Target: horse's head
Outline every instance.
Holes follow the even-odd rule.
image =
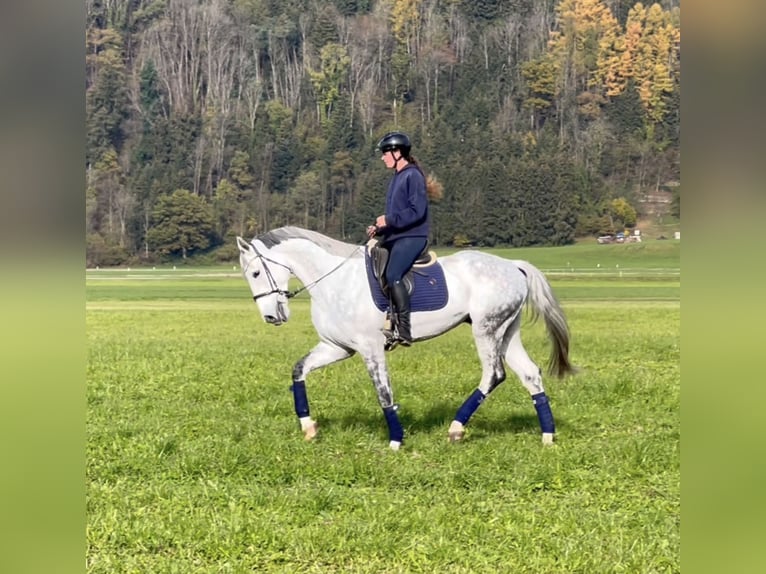
[[[240,254],[240,266],[263,318],[265,322],[278,326],[288,321],[290,314],[287,296],[289,279],[292,273],[287,266],[277,261],[264,245],[256,246],[255,241],[248,242],[237,236],[237,242]]]

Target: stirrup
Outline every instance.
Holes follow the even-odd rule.
[[[396,338],[387,338],[384,344],[384,350],[386,351],[390,351],[397,347],[400,343],[400,340]]]
[[[386,339],[384,345],[384,350],[389,351],[400,345],[407,347],[411,346],[412,342],[411,340],[407,340],[401,337],[397,328],[393,327],[394,328],[385,328],[381,329]]]
[[[405,339],[400,336],[398,328],[390,318],[391,317],[385,317],[384,326],[381,330],[385,337],[384,350],[387,351],[393,350],[396,346],[401,345],[405,347],[408,347],[412,345],[412,339]]]
[[[402,338],[397,331],[393,331],[384,329],[382,331],[386,338],[384,345],[384,350],[388,351],[393,350],[396,346],[400,345],[404,347],[410,347],[413,341]]]
[[[384,326],[380,329],[385,338],[384,346],[384,350],[387,351],[391,350],[396,347],[398,343],[398,339],[396,331],[389,318],[385,319]]]

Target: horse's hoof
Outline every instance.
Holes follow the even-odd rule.
[[[317,423],[314,423],[304,429],[304,440],[308,441],[312,441],[317,437],[318,433],[318,427]]]
[[[453,421],[450,426],[448,430],[448,438],[450,443],[458,442],[464,438],[465,432],[464,427],[461,423],[457,421]]]
[[[465,434],[464,431],[454,431],[456,432],[451,432],[448,434],[448,438],[450,443],[453,443],[461,441],[464,437]]]
[[[552,433],[542,433],[542,444],[547,446],[548,445],[553,445],[554,443],[554,434]]]

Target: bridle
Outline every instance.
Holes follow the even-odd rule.
[[[272,290],[252,296],[255,302],[260,298],[274,294],[282,295],[289,299],[294,297],[305,290],[307,290],[338,269],[348,261],[355,253],[356,249],[338,265],[317,279],[302,287],[291,291],[280,289],[269,268],[266,264],[267,261],[286,269],[294,276],[294,271],[286,265],[270,258],[260,252],[254,242],[253,240],[249,242],[257,256],[255,258],[260,259],[271,289]],[[254,260],[250,260],[243,271],[246,276],[250,263]]]
[[[251,259],[245,267],[243,272],[246,276],[251,262],[256,258],[261,260],[261,263],[269,283],[270,291],[258,294],[253,296],[254,301],[266,296],[274,294],[282,295],[289,299],[295,296],[299,291],[286,291],[279,288],[269,268],[265,262],[268,261],[273,264],[278,265],[286,269],[292,274],[292,269],[285,265],[279,262],[269,258],[260,252],[252,240],[250,244],[256,254],[255,258]]]

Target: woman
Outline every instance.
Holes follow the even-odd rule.
[[[410,155],[411,145],[409,137],[401,132],[389,132],[379,142],[377,147],[387,168],[395,172],[388,185],[385,213],[377,217],[375,224],[367,228],[367,236],[382,235],[381,245],[390,252],[385,274],[395,312],[392,317],[397,316],[398,332],[387,344],[388,348],[395,342],[409,347],[412,342],[410,323],[410,297],[402,280],[404,276],[427,245],[430,229],[428,198],[440,196],[440,186],[434,179],[427,180],[415,158]]]

